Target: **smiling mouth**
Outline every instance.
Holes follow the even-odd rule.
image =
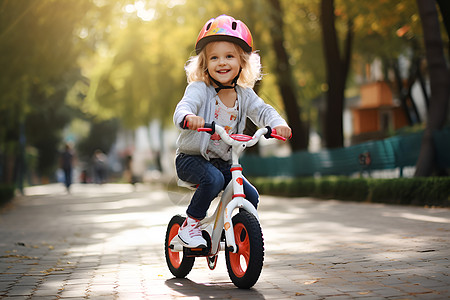
[[[217,71],[217,73],[222,74],[228,74],[226,73],[230,72],[230,70],[221,70]]]

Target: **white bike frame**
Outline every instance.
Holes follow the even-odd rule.
[[[268,130],[267,128],[258,129],[252,137],[245,135],[228,135],[224,128],[215,123],[215,131],[225,143],[231,146],[232,156],[232,165],[231,167],[232,179],[225,189],[222,195],[214,213],[200,221],[200,226],[202,230],[206,230],[209,234],[211,238],[211,248],[210,255],[215,255],[218,251],[225,250],[225,245],[220,242],[222,234],[222,230],[225,229],[225,233],[226,247],[232,252],[236,254],[238,250],[236,246],[232,221],[233,212],[236,208],[240,208],[244,209],[255,216],[259,222],[259,217],[256,209],[251,202],[246,199],[244,194],[243,183],[245,179],[242,173],[242,168],[239,162],[239,157],[246,148],[255,145],[263,135],[267,134]],[[175,237],[169,244],[173,245],[172,251],[183,251],[183,247]],[[182,181],[178,185],[186,187],[193,187],[193,185]],[[209,131],[203,128],[198,131]],[[273,136],[282,139],[282,138],[273,134]]]

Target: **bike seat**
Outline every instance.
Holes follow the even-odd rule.
[[[193,190],[195,190],[198,186],[198,184],[196,184],[178,179],[177,184],[178,186],[187,188]]]

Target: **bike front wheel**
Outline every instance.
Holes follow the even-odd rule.
[[[235,240],[238,250],[236,254],[227,249],[225,254],[228,273],[233,283],[239,288],[248,289],[252,287],[257,281],[260,275],[262,269],[264,257],[264,244],[262,231],[258,220],[254,215],[246,211],[242,211],[234,216],[232,220]]]
[[[185,218],[179,215],[175,215],[170,221],[167,228],[165,240],[165,254],[166,262],[170,271],[175,277],[179,278],[183,278],[188,275],[192,268],[194,264],[195,258],[183,255],[184,251],[180,252],[176,251],[172,251],[169,246],[171,241],[178,233],[179,228],[181,227],[185,219]]]

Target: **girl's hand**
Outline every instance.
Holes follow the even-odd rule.
[[[290,127],[288,126],[281,125],[273,128],[275,131],[276,129],[276,134],[281,136],[287,139],[290,139],[292,136],[292,131]]]
[[[187,125],[190,130],[196,130],[203,127],[205,123],[205,121],[202,117],[194,115],[187,115],[185,118]]]

